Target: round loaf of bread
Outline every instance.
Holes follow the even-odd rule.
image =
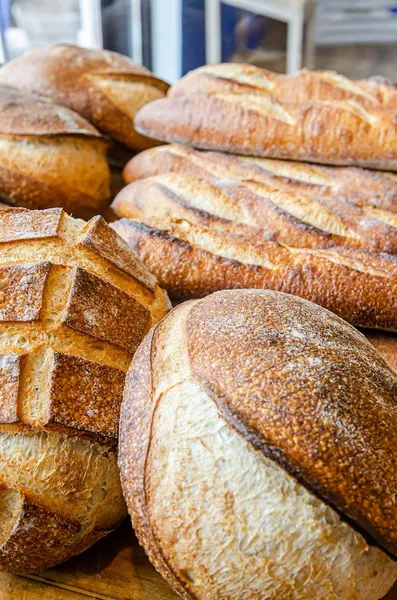
[[[51,97],[55,101],[76,111],[113,139],[133,150],[141,150],[154,146],[155,142],[137,133],[134,128],[133,123],[136,112],[147,103],[164,97],[169,87],[164,81],[158,79],[146,68],[135,65],[131,59],[111,51],[86,49],[71,45],[59,45],[34,48],[22,56],[7,63],[0,71],[0,83],[13,86],[23,90]]]
[[[70,218],[60,209],[38,210],[0,209],[0,569],[15,572],[35,571],[52,566],[82,551],[115,527],[126,514],[119,478],[116,456],[119,414],[125,375],[132,356],[144,335],[155,322],[164,315],[168,307],[167,297],[125,244],[99,216],[87,223]]]
[[[397,502],[395,492],[397,484],[397,378],[365,337],[332,313],[303,299],[271,291],[244,290],[218,292],[204,299],[181,304],[150,332],[135,356],[127,377],[121,414],[119,461],[124,495],[139,538],[154,565],[183,599],[262,600],[377,600],[383,597],[397,578]]]
[[[59,207],[78,216],[88,218],[100,212],[106,207],[110,194],[110,173],[106,158],[109,143],[91,124],[74,112],[36,95],[26,94],[11,88],[0,86],[0,199],[9,204],[33,209]]]

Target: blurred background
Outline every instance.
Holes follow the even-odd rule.
[[[354,79],[378,75],[397,81],[397,1],[372,0],[229,0],[222,2],[215,0],[0,0],[0,61],[4,62],[21,54],[31,46],[63,42],[79,44],[88,47],[102,47],[131,56],[137,63],[146,65],[158,75],[172,83],[188,71],[206,63],[225,61],[247,62],[279,72],[293,72],[303,67],[335,70]]]

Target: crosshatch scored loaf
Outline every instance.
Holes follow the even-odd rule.
[[[43,208],[62,207],[67,211],[85,218],[101,212],[109,200],[110,171],[105,157],[109,143],[91,124],[74,112],[47,99],[17,91],[0,85],[0,199],[8,204],[30,208]]]
[[[121,415],[119,460],[124,493],[137,534],[155,566],[184,600],[206,600],[210,598],[272,600],[295,598],[301,600],[377,600],[383,597],[397,578],[397,563],[384,553],[397,557],[397,504],[395,492],[397,481],[396,376],[361,333],[321,307],[295,297],[266,290],[233,290],[219,293],[178,306],[150,332],[139,349],[128,372]]]
[[[33,211],[22,209],[0,209],[0,569],[17,572],[34,571],[49,567],[82,551],[115,527],[126,514],[115,461],[119,413],[125,374],[132,356],[146,332],[164,315],[169,306],[167,296],[122,240],[99,216],[87,223],[70,218],[60,209]]]
[[[95,125],[98,129],[132,150],[141,150],[153,146],[154,142],[136,132],[133,126],[134,117],[138,109],[150,101],[164,97],[169,85],[157,78],[146,68],[135,65],[131,59],[114,52],[103,50],[86,49],[71,45],[59,44],[60,45],[38,47],[11,61],[0,69],[0,82],[28,91],[51,97],[55,101],[76,111]]]
[[[157,100],[140,109],[135,120],[136,129],[141,133],[162,141],[182,143],[201,149],[218,150],[236,154],[306,161],[335,165],[352,165],[392,171],[397,170],[397,106],[385,107],[375,98],[374,102],[362,102],[359,97],[360,86],[356,85],[356,93],[346,93],[346,99],[340,99],[340,95],[330,90],[325,99],[321,95],[294,102],[287,97],[279,101],[272,93],[272,86],[268,85],[267,71],[254,67],[245,73],[245,65],[208,66],[194,71],[177,83],[170,91],[167,98]],[[373,89],[389,87],[379,83],[370,83]],[[224,72],[218,77],[215,70],[223,68]],[[211,80],[208,86],[202,85],[203,75],[205,81]],[[382,97],[383,91],[374,95]],[[195,80],[200,82],[196,87]]]

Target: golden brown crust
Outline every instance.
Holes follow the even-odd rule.
[[[175,144],[171,144],[145,151],[130,159],[123,171],[123,177],[126,184],[137,180],[171,172],[185,173],[193,176],[225,178],[241,181],[250,180],[269,185],[283,186],[286,190],[311,194],[321,197],[338,196],[358,206],[388,211],[397,213],[397,180],[392,173],[376,172],[354,167],[333,167],[269,159],[257,159],[249,157],[228,155],[224,153],[199,151]]]
[[[268,292],[245,292],[217,294],[192,306],[186,325],[188,352],[193,375],[215,400],[226,419],[256,446],[368,533],[382,547],[397,556],[397,503],[392,500],[396,483],[392,466],[396,460],[397,436],[394,422],[397,379],[365,339],[338,319],[314,306],[288,296],[279,297]],[[245,325],[241,328],[230,326],[230,315],[242,315]],[[296,321],[308,323],[299,336],[293,335]],[[241,383],[240,372],[256,374]],[[293,359],[294,369],[284,369]],[[321,363],[321,380],[317,369]]]
[[[391,334],[380,332],[370,331],[366,331],[365,335],[371,343],[378,351],[382,356],[389,366],[392,369],[397,372],[397,336]]]
[[[69,212],[88,218],[103,210],[109,198],[110,171],[106,161],[108,141],[89,123],[78,114],[63,106],[55,104],[48,99],[0,86],[0,198],[8,204],[30,208],[48,208],[61,206]]]
[[[137,280],[150,290],[154,291],[156,284],[156,280],[143,266],[122,238],[116,234],[106,223],[102,217],[98,216],[92,219],[84,228],[85,234],[81,243],[104,258],[112,263],[120,269]]]
[[[385,79],[373,77],[368,79],[353,81],[333,71],[316,71],[302,70],[289,75],[279,74],[248,64],[219,64],[205,66],[192,71],[176,83],[170,91],[170,95],[184,95],[199,91],[214,93],[225,91],[234,93],[267,94],[278,101],[292,103],[301,103],[316,100],[330,100],[339,101],[352,100],[367,108],[372,106],[394,110],[397,105],[397,86]]]
[[[157,100],[142,108],[136,116],[135,125],[139,132],[163,141],[181,143],[205,150],[217,150],[237,154],[315,162],[334,165],[351,165],[392,171],[397,170],[397,151],[395,141],[397,133],[397,112],[375,108],[365,108],[352,101],[315,101],[299,104],[281,104],[266,95],[235,94],[227,92],[212,95],[201,92]]]
[[[242,238],[218,234],[209,229],[192,225],[185,221],[178,224],[169,222],[155,228],[124,218],[111,226],[126,239],[144,263],[170,293],[179,298],[195,298],[204,296],[218,290],[234,288],[264,288],[293,294],[320,304],[356,326],[397,331],[397,262],[395,257],[383,254],[378,255],[363,251],[337,247],[327,250],[296,249],[271,242],[255,244]]]
[[[213,400],[222,418],[248,442],[287,471],[305,487],[339,512],[346,521],[374,544],[397,557],[396,501],[395,496],[396,475],[393,466],[396,459],[395,398],[397,379],[379,355],[363,336],[334,315],[311,303],[291,296],[267,291],[241,290],[223,292],[175,308],[172,314],[153,329],[136,354],[127,376],[121,415],[119,462],[124,493],[138,537],[156,568],[185,600],[196,597],[189,590],[190,579],[172,571],[169,549],[166,541],[156,536],[156,529],[151,520],[155,507],[151,505],[149,466],[152,448],[163,440],[156,439],[155,421],[160,404],[170,391],[166,386],[179,379],[166,379],[161,371],[163,358],[170,355],[168,325],[173,319],[174,348],[192,380],[191,394],[205,393]],[[183,525],[193,526],[190,520]]]
[[[150,311],[143,306],[127,293],[82,269],[76,268],[72,276],[72,283],[63,318],[63,322],[69,327],[122,348],[133,354],[143,336],[150,317]]]
[[[128,58],[114,52],[80,48],[76,46],[59,44],[54,46],[33,49],[21,57],[12,61],[0,70],[0,82],[28,91],[51,97],[55,101],[76,111],[91,122],[102,131],[131,148],[139,150],[151,147],[154,143],[135,133],[133,127],[133,115],[145,102],[164,96],[169,86],[165,82],[156,78],[145,68],[137,66]],[[115,86],[119,81],[129,84],[128,102],[116,93],[112,93],[111,87],[112,81]]]
[[[182,220],[217,231],[244,237],[252,241],[270,240],[300,248],[326,248],[337,246],[367,249],[375,253],[384,252],[397,255],[397,219],[394,214],[384,211],[368,211],[335,197],[324,197],[304,192],[297,192],[275,181],[271,184],[248,181],[238,181],[190,176],[184,173],[168,173],[132,183],[121,190],[111,206],[118,215],[151,224]]]
[[[33,501],[33,510],[23,503],[17,511],[17,497],[0,495],[0,518],[4,524],[0,529],[0,569],[22,572],[46,568],[83,550],[116,526],[125,513],[116,467],[115,445],[125,374],[133,353],[150,325],[163,316],[168,308],[167,299],[144,268],[100,218],[88,223],[72,219],[57,209],[42,211],[29,211],[25,209],[0,210],[0,473],[0,486]],[[42,536],[46,538],[45,546],[39,543]]]

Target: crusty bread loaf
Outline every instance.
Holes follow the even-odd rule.
[[[240,181],[199,177],[180,173],[171,172],[132,183],[122,189],[116,197],[112,205],[113,210],[121,216],[148,223],[185,219],[192,224],[207,227],[219,233],[233,234],[255,241],[272,240],[298,248],[326,248],[338,246],[367,249],[373,252],[385,252],[397,256],[397,215],[386,211],[362,208],[347,202],[339,197],[316,196],[311,193],[298,191],[274,180],[267,184],[253,181]]]
[[[385,360],[390,367],[397,372],[397,336],[388,333],[371,331],[366,331],[365,334],[367,338],[375,347]]]
[[[0,199],[8,204],[30,208],[41,208],[62,207],[67,211],[82,217],[89,217],[103,210],[106,205],[110,195],[109,185],[110,175],[106,159],[108,141],[88,122],[73,111],[38,96],[23,93],[0,85]]]
[[[138,537],[156,567],[183,599],[274,600],[295,598],[302,600],[379,600],[397,579],[397,564],[375,545],[397,557],[397,481],[396,376],[361,334],[324,309],[294,297],[267,291],[242,290],[223,292],[179,306],[149,333],[135,356],[127,377],[121,416],[119,464],[125,497]]]
[[[391,110],[371,106],[365,107],[352,100],[313,100],[303,103],[278,102],[266,92],[253,91],[236,93],[221,84],[215,93],[200,91],[181,95],[173,94],[144,106],[136,115],[135,124],[137,130],[144,135],[168,142],[183,143],[197,148],[262,157],[268,157],[337,165],[353,165],[384,170],[397,171],[397,109]]]
[[[207,92],[213,94],[227,92],[235,93],[268,95],[280,102],[295,103],[303,103],[315,100],[328,101],[342,101],[351,100],[365,107],[375,107],[397,110],[397,87],[391,82],[383,78],[374,77],[369,79],[353,81],[333,71],[314,71],[304,70],[288,75],[275,73],[249,64],[234,64],[226,63],[203,66],[189,73],[175,84],[170,93],[174,95],[183,95],[195,92]]]
[[[111,226],[128,241],[146,266],[157,278],[160,284],[175,297],[184,299],[201,297],[218,290],[234,288],[264,288],[286,292],[308,299],[329,309],[356,326],[397,331],[397,257],[385,254],[375,254],[367,251],[340,247],[325,249],[296,248],[270,241],[257,241],[218,231],[213,227],[185,218],[166,218],[163,214],[161,220],[145,218],[143,223],[123,218]]]
[[[133,119],[138,109],[148,102],[163,97],[169,86],[165,82],[155,78],[148,69],[136,65],[129,58],[111,51],[86,49],[75,46],[62,44],[54,46],[34,48],[22,56],[9,62],[0,69],[0,82],[31,92],[35,92],[52,98],[59,103],[73,109],[94,124],[99,130],[132,149],[139,150],[153,146],[153,141],[138,134],[133,128]]]
[[[149,327],[165,314],[168,304],[167,297],[122,240],[98,216],[87,223],[69,217],[59,209],[32,211],[24,209],[1,209],[0,214],[0,546],[0,569],[17,572],[39,570],[60,562],[83,550],[115,527],[125,514],[116,461],[116,444],[119,414],[125,375],[132,355]]]
[[[240,180],[252,180],[268,185],[282,186],[286,191],[307,193],[321,197],[335,196],[364,208],[384,210],[397,213],[397,174],[385,172],[376,172],[354,167],[331,167],[297,162],[229,155],[224,153],[199,151],[188,147],[172,144],[154,148],[138,154],[129,161],[123,171],[124,182],[128,183],[151,176],[175,171],[192,175]]]

